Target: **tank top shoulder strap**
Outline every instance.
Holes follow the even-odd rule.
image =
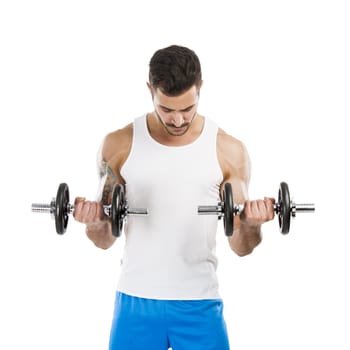
[[[198,141],[199,141],[200,146],[205,148],[214,146],[212,144],[216,144],[216,140],[218,131],[218,127],[216,123],[211,120],[211,119],[204,117],[205,123],[202,133],[199,137]]]
[[[145,141],[148,140],[147,119],[146,121],[147,115],[148,114],[145,114],[136,118],[135,119],[133,125],[134,131],[133,129],[134,139]]]

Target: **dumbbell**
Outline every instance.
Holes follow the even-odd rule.
[[[65,233],[68,225],[68,217],[74,210],[74,205],[69,203],[69,189],[67,183],[61,183],[58,188],[56,198],[55,196],[49,204],[44,204],[32,203],[32,212],[41,213],[50,213],[55,222],[56,232],[61,235]],[[119,237],[122,233],[124,221],[127,216],[143,216],[149,214],[146,208],[130,208],[127,206],[127,202],[125,198],[123,186],[116,184],[113,189],[112,196],[112,201],[111,205],[103,205],[103,210],[105,214],[111,218],[112,233],[115,237]]]
[[[223,218],[224,229],[226,236],[232,236],[234,229],[233,219],[235,215],[240,215],[244,209],[244,205],[238,205],[234,203],[232,188],[231,183],[225,183],[223,192],[222,201],[215,206],[198,206],[198,215],[218,215],[219,219]],[[278,201],[274,205],[274,210],[278,217],[280,233],[285,234],[289,234],[291,218],[296,216],[296,212],[305,213],[315,212],[315,204],[296,204],[290,197],[289,187],[286,182],[281,182],[278,193]]]

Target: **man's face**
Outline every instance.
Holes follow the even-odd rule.
[[[156,114],[159,120],[164,127],[167,133],[173,136],[181,136],[185,134],[190,127],[193,120],[197,113],[197,109],[199,98],[199,90],[195,85],[181,95],[174,97],[170,97],[164,94],[158,89],[155,90],[150,87]]]

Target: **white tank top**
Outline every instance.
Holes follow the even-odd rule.
[[[196,214],[198,205],[215,205],[219,200],[219,190],[223,177],[217,158],[216,143],[218,127],[206,117],[202,134],[193,143],[183,146],[173,147],[162,145],[152,138],[148,131],[146,115],[135,119],[133,130],[133,142],[129,156],[121,170],[121,174],[125,181],[126,196],[129,207],[147,207],[149,215],[145,217],[128,217],[125,227],[125,246],[121,272],[118,284],[118,290],[127,294],[151,299],[188,300],[219,298],[217,275],[216,276],[217,260],[215,252],[218,216],[208,215],[204,216]]]

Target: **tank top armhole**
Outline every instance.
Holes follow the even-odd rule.
[[[126,167],[127,168],[130,158],[131,158],[134,151],[135,142],[137,130],[137,124],[138,119],[140,119],[144,117],[145,116],[141,116],[141,117],[136,118],[133,123],[132,140],[130,149],[129,153],[121,167],[120,172],[121,175],[124,180],[125,180],[125,175],[124,177],[125,171]]]
[[[218,174],[220,177],[220,181],[222,182],[224,178],[223,175],[222,169],[219,161],[217,145],[219,135],[219,131],[220,129],[218,125],[215,122],[208,118],[205,118],[208,130],[209,129],[210,129],[210,133],[212,133],[212,135],[215,147],[214,146],[215,153],[214,155],[216,162],[215,162]]]

